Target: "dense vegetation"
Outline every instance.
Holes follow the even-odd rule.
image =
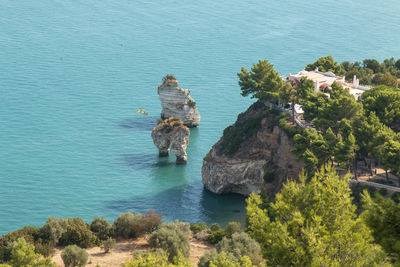
[[[345,76],[346,80],[352,81],[355,74],[360,81],[360,84],[369,85],[385,85],[393,87],[397,87],[398,85],[397,79],[400,78],[400,58],[396,61],[394,58],[386,59],[381,63],[375,59],[366,59],[361,62],[356,61],[352,63],[348,61],[345,61],[339,64],[330,56],[318,58],[316,62],[308,64],[305,68],[305,70],[315,70],[317,67],[319,71],[326,72],[332,72],[337,75],[341,76]]]
[[[305,162],[307,172],[311,174],[325,163],[337,164],[347,170],[352,170],[357,176],[358,161],[363,160],[371,165],[372,160],[376,161],[384,170],[396,173],[400,171],[400,110],[400,90],[396,88],[398,84],[380,85],[363,93],[361,99],[357,100],[350,94],[349,90],[336,83],[326,90],[327,94],[321,92],[314,94],[314,82],[303,78],[299,85],[289,83],[283,84],[274,82],[278,74],[267,61],[260,61],[248,72],[244,67],[238,75],[243,95],[251,94],[260,101],[272,105],[277,105],[277,98],[282,105],[299,103],[303,106],[304,114],[304,119],[314,126],[294,134],[294,152]],[[331,71],[339,75],[354,69],[359,65],[361,70],[370,72],[374,75],[389,71],[396,75],[400,75],[400,61],[386,60],[381,64],[375,60],[364,60],[363,65],[342,63],[342,65],[337,64],[332,57],[324,57],[306,66],[306,69],[312,70],[318,67],[319,71]],[[226,137],[233,137],[228,133]]]

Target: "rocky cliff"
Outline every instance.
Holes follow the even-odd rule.
[[[189,140],[190,131],[188,127],[184,126],[182,121],[176,118],[171,117],[163,121],[160,121],[157,125],[152,131],[151,135],[154,143],[159,150],[159,156],[161,157],[170,155],[169,154],[170,149],[176,157],[176,164],[183,164],[187,162],[187,155],[186,150]]]
[[[288,134],[280,125],[282,117],[279,111],[265,107],[264,104],[257,102],[250,107],[247,111],[239,115],[235,124],[225,129],[223,137],[215,144],[203,160],[202,173],[202,178],[204,186],[209,190],[217,194],[228,193],[236,193],[248,195],[252,192],[260,192],[261,188],[265,188],[269,194],[274,194],[281,188],[282,184],[287,177],[292,177],[296,179],[303,166],[303,165],[291,151],[293,145],[291,137]]]
[[[160,99],[162,107],[162,111],[161,116],[164,119],[172,117],[178,118],[183,121],[184,125],[190,127],[195,127],[199,125],[200,121],[200,116],[197,108],[194,99],[190,97],[190,91],[185,89],[179,88],[177,80],[171,80],[167,79],[158,88],[158,92]]]

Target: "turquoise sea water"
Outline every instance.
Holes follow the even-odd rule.
[[[369,0],[275,1],[215,1],[203,0],[193,1],[63,0],[19,1],[0,0],[0,235],[28,224],[42,225],[48,216],[63,217],[80,216],[88,222],[95,214],[112,220],[125,211],[142,212],[152,209],[163,214],[167,220],[177,219],[194,222],[200,221],[225,223],[230,220],[243,218],[244,201],[242,197],[233,195],[217,196],[203,190],[201,179],[202,159],[223,132],[252,101],[241,97],[236,75],[242,65],[248,67],[258,59],[269,59],[282,75],[299,71],[307,64],[321,56],[332,55],[339,61],[372,58],[400,57],[400,3],[396,0],[375,1]],[[166,73],[174,73],[184,89],[190,89],[199,109],[202,119],[199,128],[191,130],[187,166],[175,166],[173,157],[159,160],[150,135],[161,110],[156,88]],[[149,116],[134,114],[140,106],[149,112]]]

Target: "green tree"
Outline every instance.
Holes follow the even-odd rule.
[[[381,69],[380,63],[375,59],[365,59],[364,61],[363,59],[363,64],[364,68],[368,68],[372,70],[375,74],[376,73],[380,72],[380,67]]]
[[[21,237],[14,245],[11,254],[11,260],[10,262],[13,267],[56,267],[56,264],[52,262],[50,257],[44,258],[39,254],[35,253],[34,249],[34,245],[25,243],[27,242]]]
[[[253,64],[253,68],[249,71],[242,67],[241,72],[237,74],[239,78],[239,84],[241,88],[242,92],[242,96],[246,96],[250,95],[254,98],[275,104],[279,97],[279,92],[285,84],[282,79],[276,71],[274,70],[273,65],[268,62],[268,60],[259,60],[257,64]]]
[[[384,73],[378,73],[374,75],[372,79],[372,83],[376,85],[385,85],[397,88],[398,85],[397,78],[390,73],[391,72],[388,72]]]
[[[378,86],[366,91],[362,94],[361,99],[366,115],[369,116],[373,112],[377,115],[380,121],[381,122],[395,131],[398,132],[400,131],[400,90],[396,89],[392,87],[384,86]]]
[[[322,57],[317,60],[316,62],[308,64],[305,68],[305,70],[310,71],[314,71],[317,67],[319,71],[324,72],[332,72],[337,75],[343,75],[344,71],[341,65],[340,65],[335,61],[334,60],[332,56],[325,56],[327,57]]]
[[[95,233],[97,237],[101,240],[107,240],[108,238],[113,236],[113,230],[112,225],[107,219],[95,216],[90,225],[90,230],[94,233]]]
[[[400,204],[396,203],[390,199],[386,199],[377,193],[373,199],[368,192],[365,190],[362,196],[363,210],[362,217],[371,230],[375,241],[380,244],[396,267],[400,264],[400,228],[399,224],[400,218]]]
[[[288,181],[276,196],[275,202],[270,205],[270,213],[260,208],[261,198],[253,193],[247,200],[247,215],[249,223],[248,227],[250,235],[260,243],[264,257],[269,265],[278,266],[366,266],[384,263],[385,256],[380,247],[374,244],[370,231],[361,218],[357,218],[355,212],[356,208],[352,203],[351,192],[348,184],[349,176],[339,178],[334,169],[326,165],[314,174],[309,183],[306,183],[306,175],[300,174],[299,182]]]

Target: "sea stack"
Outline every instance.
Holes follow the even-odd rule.
[[[172,151],[176,157],[176,164],[185,164],[187,161],[187,155],[186,150],[189,140],[190,131],[188,127],[186,127],[180,119],[172,117],[164,120],[159,120],[157,125],[152,131],[151,135],[154,143],[159,150],[159,156],[161,157],[169,155],[169,151]]]
[[[173,75],[166,75],[163,79],[163,83],[158,86],[158,92],[160,99],[162,107],[161,118],[165,119],[173,117],[181,120],[185,126],[190,127],[195,127],[199,125],[200,121],[200,116],[196,104],[195,100],[190,96],[190,91],[180,88],[176,79]]]

